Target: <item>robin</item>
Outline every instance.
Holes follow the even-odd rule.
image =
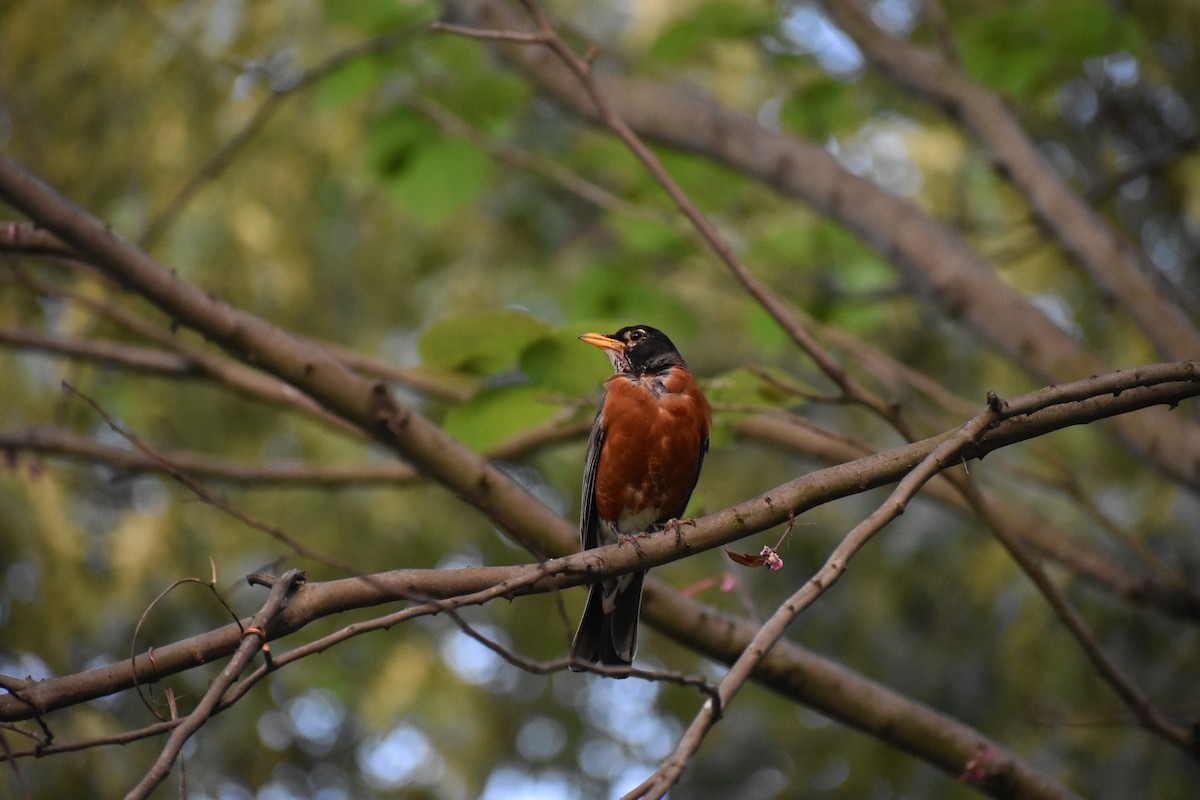
[[[708,448],[711,419],[710,407],[672,341],[660,331],[647,325],[634,325],[610,335],[587,333],[578,338],[605,351],[616,373],[607,379],[590,436],[585,462],[580,525],[582,548],[588,549],[616,543],[679,524],[695,486]],[[583,617],[570,650],[571,670],[582,671],[589,664],[620,667],[630,665],[636,652],[638,620],[645,570],[599,581],[591,586]]]

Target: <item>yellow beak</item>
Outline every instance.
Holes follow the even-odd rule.
[[[585,333],[577,338],[586,343],[607,350],[622,352],[625,350],[626,346],[625,342],[599,333]]]

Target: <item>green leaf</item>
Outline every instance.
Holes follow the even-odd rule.
[[[654,43],[649,54],[668,63],[676,63],[683,60],[701,48],[712,39],[702,23],[689,17],[687,17],[664,30]]]
[[[651,47],[650,54],[671,64],[703,52],[712,41],[724,39],[747,39],[767,34],[773,31],[778,21],[778,15],[773,7],[729,0],[713,0],[690,10],[678,20],[663,31]]]
[[[1111,4],[1097,0],[1058,0],[1053,3],[997,4],[992,12],[975,17],[958,27],[958,38],[965,64],[971,73],[988,85],[1021,98],[1029,98],[1039,92],[1051,90],[1068,70],[1076,69],[1084,60],[1122,49],[1138,50],[1145,46],[1139,33],[1127,14],[1115,12]]]
[[[546,393],[540,387],[521,385],[484,390],[465,403],[450,410],[445,418],[444,427],[448,433],[476,451],[484,452],[518,433],[547,421],[560,411],[560,406],[546,401]]]
[[[696,328],[695,316],[688,305],[672,293],[663,291],[661,276],[641,263],[625,262],[618,264],[593,264],[584,270],[570,291],[567,301],[568,317],[573,319],[614,321],[610,328],[599,332],[610,333],[624,326],[634,324],[648,324],[666,331],[673,337],[682,337]]]
[[[391,177],[399,174],[408,167],[419,150],[437,140],[441,134],[436,125],[425,117],[406,108],[396,107],[370,121],[367,131],[364,150],[366,162],[371,169],[382,177]]]
[[[817,138],[827,137],[832,133],[842,132],[861,123],[861,114],[857,104],[858,95],[853,84],[841,81],[822,79],[802,87],[793,92],[784,100],[780,109],[780,123],[786,130],[798,133],[806,137]]]
[[[850,334],[865,338],[882,327],[899,321],[897,313],[886,304],[878,304],[858,306],[851,304],[832,306],[827,318],[828,323],[840,328]]]
[[[1128,15],[1115,9],[1110,3],[1097,0],[1059,0],[1038,6],[1037,24],[1046,31],[1057,50],[1056,58],[1061,61],[1064,55],[1078,61],[1103,55],[1117,50],[1137,47],[1140,38]]]
[[[742,257],[746,263],[755,264],[757,269],[764,269],[773,266],[786,269],[790,275],[794,275],[795,265],[805,264],[810,260],[812,251],[809,235],[812,225],[790,209],[787,215],[781,215],[778,219],[768,220],[756,230],[746,244]]]
[[[705,392],[710,402],[715,403],[777,407],[796,405],[800,401],[797,395],[780,387],[790,385],[805,392],[812,389],[781,370],[774,369],[767,371],[778,379],[780,385],[774,384],[748,368],[739,367],[716,376],[705,383]]]
[[[776,356],[792,346],[790,337],[773,317],[759,305],[756,304],[750,307],[746,320],[747,330],[758,351],[764,355]]]
[[[455,87],[454,95],[440,100],[472,126],[496,135],[505,135],[515,117],[523,110],[531,94],[529,82],[517,74],[504,70],[493,70],[477,74],[470,82],[464,82]]]
[[[386,61],[378,57],[355,58],[319,81],[315,91],[317,102],[322,109],[332,110],[351,100],[364,95],[371,91],[380,83],[388,68]]]
[[[521,351],[533,341],[547,334],[551,327],[525,312],[513,309],[499,309],[443,318],[434,322],[421,336],[418,342],[418,352],[424,362],[430,366],[481,375],[495,374],[516,367]]]
[[[645,220],[626,217],[613,217],[613,226],[622,236],[623,242],[629,249],[631,255],[643,257],[671,257],[681,255],[689,245],[689,241],[675,228],[667,223],[654,220]]]
[[[544,392],[575,396],[584,396],[594,393],[611,372],[611,367],[606,357],[596,349],[578,340],[578,336],[589,331],[611,332],[622,326],[618,324],[608,324],[598,327],[573,327],[569,330],[561,330],[534,342],[522,352],[519,365],[534,385],[541,387]]]
[[[709,158],[686,152],[664,149],[658,153],[660,161],[667,171],[695,201],[712,209],[733,208],[760,190],[744,176]]]
[[[406,2],[397,2],[397,0],[333,0],[321,6],[328,21],[336,25],[343,25],[372,33],[382,33],[406,25],[413,25],[419,22],[436,19],[438,12],[437,4],[424,0],[410,0]]]
[[[432,225],[439,223],[477,199],[486,187],[491,169],[491,159],[469,142],[455,140],[440,140],[416,151],[409,165],[386,184],[389,192],[411,219]]]

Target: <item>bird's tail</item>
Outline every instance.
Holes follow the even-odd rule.
[[[637,647],[638,624],[645,571],[595,583],[591,587],[581,622],[570,649],[571,670],[583,672],[584,665],[593,664],[609,667],[631,666]]]

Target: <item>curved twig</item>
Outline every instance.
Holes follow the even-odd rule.
[[[284,607],[291,592],[304,578],[300,570],[290,570],[276,583],[262,609],[252,617],[241,638],[241,644],[229,662],[209,687],[197,707],[174,728],[159,757],[139,783],[126,794],[126,800],[141,800],[149,795],[152,790],[165,779],[184,744],[213,714],[227,688],[236,680],[255,653],[259,651],[267,640],[267,630]]]

